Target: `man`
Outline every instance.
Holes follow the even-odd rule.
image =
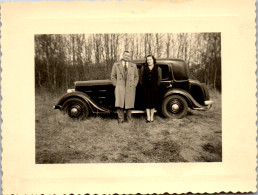
[[[123,59],[120,61],[113,64],[111,75],[111,80],[113,84],[115,87],[115,107],[117,107],[118,121],[118,123],[129,122],[131,119],[131,109],[134,108],[135,99],[136,87],[138,83],[139,77],[137,68],[135,63],[129,62],[130,56],[130,52],[126,51],[123,54]],[[124,113],[124,109],[126,112],[126,117],[125,119]]]

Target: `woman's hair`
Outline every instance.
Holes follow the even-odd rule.
[[[146,65],[148,65],[147,60],[148,57],[152,57],[153,61],[153,64],[156,65],[156,60],[154,56],[153,55],[150,55],[146,56],[145,66]]]

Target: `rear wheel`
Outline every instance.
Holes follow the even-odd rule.
[[[186,101],[182,96],[176,95],[172,95],[165,98],[162,104],[162,112],[165,117],[169,118],[173,118],[177,119],[182,118],[187,114],[188,109],[188,105]]]
[[[62,107],[63,112],[67,114],[70,118],[79,119],[84,119],[88,117],[89,115],[89,110],[88,106],[82,99],[78,98],[71,98],[64,102],[64,103]]]

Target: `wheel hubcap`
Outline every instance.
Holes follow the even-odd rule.
[[[172,106],[172,110],[175,111],[177,111],[179,109],[179,105],[177,104],[173,104]]]
[[[177,114],[178,113],[182,110],[182,106],[181,102],[175,99],[176,100],[172,100],[168,105],[168,107],[167,107],[169,112],[173,114]]]
[[[71,111],[72,116],[73,115],[77,115],[78,111],[78,109],[76,108],[72,108]]]
[[[69,112],[70,117],[75,118],[77,118],[81,115],[82,111],[82,107],[79,105],[72,105],[69,110],[68,112]]]

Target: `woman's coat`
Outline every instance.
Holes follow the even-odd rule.
[[[138,72],[136,64],[129,62],[128,63],[127,75],[125,75],[123,66],[122,61],[121,61],[114,63],[111,74],[111,80],[113,84],[115,87],[115,107],[118,107],[127,109],[134,108],[135,98],[136,88],[139,79]],[[126,78],[126,83],[125,80],[125,76]]]

